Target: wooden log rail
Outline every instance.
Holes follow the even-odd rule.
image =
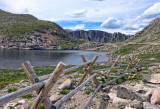
[[[104,76],[106,75],[104,74],[100,73],[100,71],[109,70],[108,73],[111,74],[110,73],[113,69],[117,69],[121,66],[116,66],[120,57],[120,55],[113,63],[113,61],[110,63],[114,64],[110,67],[112,68],[107,68],[96,70],[92,70],[93,65],[96,64],[96,59],[97,61],[98,56],[96,56],[91,60],[93,61],[86,62],[86,60],[82,55],[81,57],[83,62],[84,63],[64,70],[63,70],[65,66],[63,63],[59,63],[53,73],[44,76],[38,77],[37,76],[30,63],[29,62],[29,61],[22,64],[23,68],[27,75],[32,85],[31,85],[27,87],[11,93],[0,97],[0,105],[2,105],[10,101],[27,94],[32,92],[35,90],[38,95],[33,104],[31,107],[31,109],[38,109],[41,104],[43,103],[44,107],[47,109],[56,108],[54,109],[61,108],[61,109],[65,107],[62,106],[62,104],[77,92],[81,89],[83,88],[92,78],[95,83],[97,87],[96,89],[89,100],[84,107],[84,109],[87,109],[95,95],[101,87],[104,87],[109,84],[123,77],[127,74],[127,72],[137,69],[135,66],[133,69],[132,69],[124,71],[125,72],[120,72],[121,75],[118,77],[104,84],[98,82],[97,78],[96,80],[96,75],[99,74],[103,76]],[[53,105],[48,97],[48,94],[53,86],[56,82],[60,76],[61,73],[66,73],[76,69],[83,66],[86,66],[85,72],[79,83],[76,88],[69,93],[54,104]],[[87,80],[83,82],[84,78],[88,75],[86,74],[90,74],[91,75]],[[128,66],[130,66],[134,60],[134,59],[135,58],[131,59],[129,64]],[[134,63],[134,65],[138,67],[139,62],[140,60],[139,61]],[[159,63],[155,65],[160,65],[160,63]],[[109,76],[108,74],[107,76],[106,74],[107,78]],[[130,68],[128,67],[127,67],[127,69]]]
[[[39,80],[34,70],[29,61],[27,61],[23,63],[22,66],[28,77],[31,83],[34,84],[39,82]],[[51,107],[52,103],[52,101],[51,103],[48,97],[44,100],[43,104],[46,109],[49,109]],[[39,93],[41,89],[42,88],[36,90],[37,95],[38,93],[39,95]]]
[[[63,73],[65,73],[69,72],[73,70],[75,70],[83,66],[87,65],[91,63],[91,61],[87,61],[89,62],[86,62],[82,64],[74,66],[70,68],[64,70]],[[50,74],[47,75],[39,77],[39,81],[43,81],[47,79],[52,75]]]
[[[111,69],[120,68],[120,66],[115,66],[117,67],[106,68],[97,70],[93,70],[92,73],[103,71]]]
[[[96,73],[91,76],[85,81],[80,85],[73,90],[58,101],[54,104],[53,105],[54,109],[56,109],[60,108],[61,105],[76,93],[86,85],[92,78],[96,76]],[[134,69],[131,69],[127,71],[121,72],[121,74],[123,74],[118,77],[104,84],[102,84],[100,83],[92,95],[89,100],[84,107],[84,109],[87,109],[93,99],[95,95],[101,87],[104,87],[109,84],[125,76],[127,72],[129,72],[134,70],[137,68],[132,68]]]
[[[115,62],[111,62],[113,63],[112,67],[115,67],[120,59],[121,57],[122,56],[118,56]],[[107,75],[111,75],[110,74],[113,69],[110,69],[107,74]],[[117,71],[119,74],[118,70]]]
[[[83,81],[87,75],[88,74],[92,75],[91,71],[93,66],[94,66],[95,63],[98,57],[99,56],[95,56],[92,60],[90,64],[86,65],[85,64],[86,68],[82,77],[78,83],[77,86],[79,86]],[[93,77],[93,80],[97,87],[99,84],[99,83],[97,79],[95,78],[97,77]],[[82,58],[83,63],[87,62],[83,55],[81,55],[81,60]]]
[[[35,90],[37,90],[41,88],[45,85],[46,81],[43,81],[47,79],[52,75],[50,74],[48,75],[42,76],[38,78],[35,78],[33,79],[39,83],[36,83],[25,88],[23,88],[21,89],[6,95],[0,97],[0,105],[2,105],[13,100],[17,98],[25,95],[34,91]],[[65,73],[69,72],[73,70],[76,70],[78,68],[82,67],[82,66],[90,64],[92,62],[88,61],[90,62],[86,62],[82,64],[75,66],[72,67],[67,69],[63,70],[63,73]],[[27,76],[31,77],[30,75]],[[33,81],[32,79],[31,81]]]
[[[108,82],[102,85],[104,87],[109,84],[125,76],[127,72],[133,71],[137,68],[132,68],[134,69],[131,69],[127,71],[121,72],[122,75],[112,80],[111,80]]]
[[[91,96],[87,103],[86,104],[83,109],[87,109],[92,101],[96,94],[99,90],[101,88],[102,84],[100,83],[98,87],[96,88],[94,92]]]
[[[149,66],[156,65],[160,65],[160,63],[153,63],[151,64],[141,64],[141,66]]]
[[[85,86],[92,78],[96,76],[96,73],[91,76],[85,81],[73,90],[69,93],[63,97],[58,101],[54,104],[53,103],[54,109],[58,109],[63,103],[71,97],[77,92]]]
[[[42,87],[43,85],[44,87],[45,82],[41,82],[34,84],[25,88],[23,88],[14,92],[8,94],[1,97],[0,98],[0,105],[2,105],[13,100],[17,98],[25,95],[34,91],[35,90],[36,90]]]

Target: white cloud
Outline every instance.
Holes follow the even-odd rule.
[[[154,5],[150,7],[146,10],[144,12],[141,17],[141,18],[146,19],[154,18],[160,16],[160,3],[155,3]]]
[[[98,22],[102,23],[100,28],[99,26],[95,27],[95,29],[104,29],[109,32],[113,32],[133,33],[143,27],[142,25],[146,25],[153,19],[159,16],[160,16],[160,0],[130,0],[132,1],[124,0],[66,0],[53,0],[0,0],[0,8],[7,11],[15,13],[26,13],[31,14],[38,18],[42,20],[58,21],[63,21],[67,22],[67,21],[71,22],[75,21],[88,22]],[[78,28],[84,29],[82,28],[88,29],[88,25],[84,23],[83,22],[84,26],[81,25],[73,24],[77,26],[71,27],[75,29]],[[65,27],[70,27],[74,25],[68,25],[71,23],[66,23]]]
[[[101,27],[110,29],[114,29],[119,28],[123,26],[123,22],[122,21],[117,19],[113,17],[111,17],[109,18],[102,23],[101,26]]]
[[[84,24],[81,24],[77,25],[73,28],[76,30],[81,30],[85,28],[85,25]]]
[[[137,24],[130,24],[132,25],[127,24],[125,25],[124,25],[123,29],[126,30],[138,30],[139,29],[139,25]]]
[[[155,4],[146,10],[142,15],[143,18],[156,18],[154,17],[160,16],[160,3],[157,3]]]
[[[66,12],[66,15],[68,15],[75,18],[84,17],[85,17],[85,16],[87,12],[85,9],[80,9],[82,10],[77,10],[70,12],[72,13]]]
[[[81,24],[77,25],[73,27],[64,27],[64,29],[79,30],[84,30],[85,29],[85,25],[84,24]]]

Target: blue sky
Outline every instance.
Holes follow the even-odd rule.
[[[47,20],[55,22],[61,26],[66,29],[81,30],[91,30],[89,29],[96,30],[101,30],[109,32],[121,32],[127,34],[134,34],[139,31],[143,29],[145,26],[149,24],[149,22],[158,17],[160,17],[160,0],[0,0],[0,9],[14,13],[32,14],[33,15],[39,19],[43,20]]]

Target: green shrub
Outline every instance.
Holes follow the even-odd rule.
[[[75,84],[79,81],[77,80],[72,80],[73,85],[77,85]]]
[[[8,93],[9,93],[19,90],[15,87],[11,87],[13,88],[8,89]]]
[[[95,91],[92,89],[90,89],[84,92],[89,95],[92,91],[93,92]]]
[[[24,98],[28,98],[26,99],[32,98],[32,94],[28,94],[21,97]]]
[[[60,94],[66,95],[67,94],[70,92],[69,87],[66,87],[61,90],[63,91],[60,91]]]

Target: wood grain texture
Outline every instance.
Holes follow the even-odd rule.
[[[57,66],[53,73],[52,73],[50,77],[47,81],[43,88],[40,92],[36,99],[35,98],[34,103],[31,107],[31,109],[38,109],[39,108],[41,104],[45,99],[48,95],[51,89],[57,81],[60,76],[61,72],[62,73],[65,66],[64,64],[60,62]]]
[[[31,67],[31,63],[28,61],[27,61],[23,63],[22,66],[28,77],[31,83],[34,84],[39,82],[39,80],[32,66]],[[46,109],[51,109],[52,103],[48,97],[46,97],[43,103],[43,104],[45,108]],[[40,88],[36,90],[37,95],[41,90],[41,88]]]

